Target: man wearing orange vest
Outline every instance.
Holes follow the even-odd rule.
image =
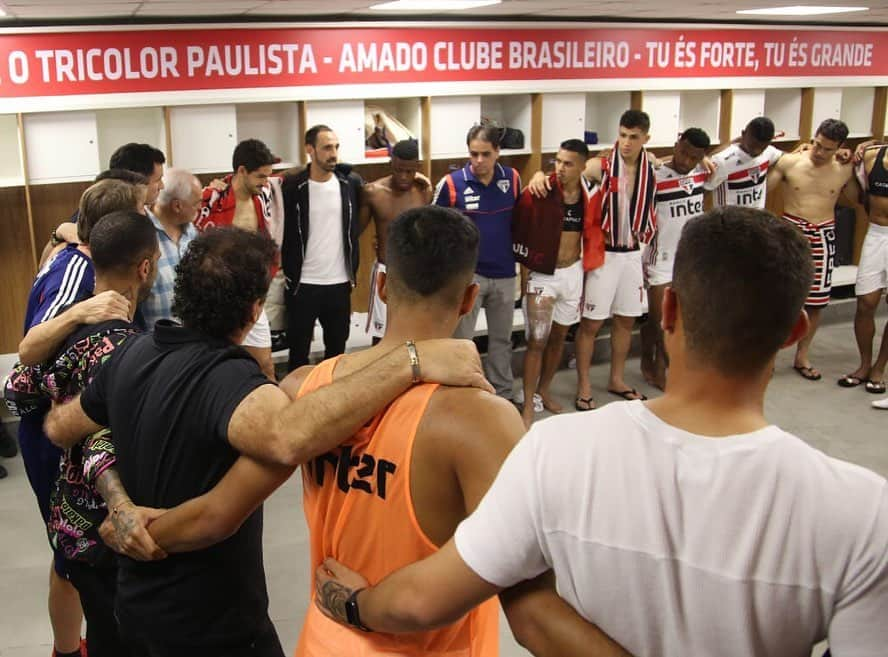
[[[303,467],[304,508],[310,535],[313,570],[330,554],[378,581],[393,571],[437,551],[452,536],[458,523],[476,507],[511,449],[523,433],[522,422],[513,405],[484,391],[424,384],[408,390],[346,442]],[[388,270],[379,284],[379,295],[389,305],[387,333],[376,348],[326,361],[316,367],[297,370],[281,386],[290,394],[304,395],[367,366],[382,352],[410,337],[450,336],[462,316],[471,310],[479,287],[471,281],[479,246],[479,230],[457,211],[432,206],[406,211],[390,226],[387,246]],[[309,607],[296,652],[297,657],[410,654],[493,656],[498,655],[497,602],[490,600],[450,624],[434,630],[402,636],[354,632],[326,618],[314,604]],[[508,597],[504,608],[521,642],[539,654],[588,654],[589,644],[610,643],[594,626],[586,624],[565,605],[551,588],[544,604],[539,583],[532,595]],[[558,646],[543,641],[543,634],[523,633],[533,614],[532,623],[558,623]]]

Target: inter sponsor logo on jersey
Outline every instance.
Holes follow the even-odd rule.
[[[375,457],[369,453],[353,452],[353,446],[346,445],[317,457],[304,465],[310,478],[319,488],[331,483],[335,485],[344,493],[356,490],[385,499],[388,478],[394,475],[398,465],[385,459]],[[327,478],[328,468],[333,477]]]

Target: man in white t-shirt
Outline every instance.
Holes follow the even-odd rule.
[[[284,178],[282,189],[285,221],[281,253],[283,269],[287,284],[285,299],[287,314],[290,370],[307,364],[315,321],[322,326],[326,359],[343,353],[349,333],[351,308],[350,297],[358,267],[361,193],[363,180],[347,166],[338,163],[339,139],[332,129],[324,125],[315,125],[305,133],[305,147],[311,162],[302,172]]]
[[[732,143],[711,157],[716,169],[706,184],[706,188],[713,191],[713,202],[715,206],[735,205],[744,207],[765,208],[766,200],[766,181],[769,170],[784,153],[770,144],[776,131],[773,122],[768,117],[757,117],[750,121],[741,133],[740,140]]]
[[[877,656],[888,646],[888,481],[872,472],[827,456],[766,421],[762,408],[777,351],[804,337],[809,323],[803,307],[813,275],[809,245],[791,225],[757,209],[730,207],[714,210],[686,223],[675,260],[672,286],[665,291],[662,322],[671,363],[666,394],[655,401],[612,404],[594,413],[552,417],[537,424],[513,450],[481,504],[437,554],[394,573],[368,589],[363,578],[329,559],[318,571],[318,598],[335,619],[385,632],[413,631],[455,618],[502,588],[553,568],[561,597],[634,655],[663,657],[689,655],[809,657],[813,645],[828,637],[833,655]]]

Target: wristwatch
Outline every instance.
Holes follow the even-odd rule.
[[[66,241],[59,237],[57,233],[55,227],[52,232],[50,241],[52,246],[56,246]]]
[[[361,622],[357,600],[357,595],[365,589],[361,588],[352,592],[345,602],[345,607],[346,617],[348,624],[364,632],[372,632],[372,629],[368,627]]]

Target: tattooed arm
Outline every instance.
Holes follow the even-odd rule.
[[[100,533],[104,541],[113,549],[138,560],[154,560],[166,557],[166,553],[160,549],[147,531],[147,527],[153,519],[162,514],[163,510],[135,506],[124,487],[114,467],[116,459],[109,429],[103,429],[87,437],[84,446],[84,479],[86,483],[95,486],[107,505],[109,514],[100,528]]]
[[[97,488],[106,502],[109,512],[108,517],[101,527],[100,532],[104,541],[117,552],[125,553],[132,558],[145,561],[161,559],[167,557],[166,553],[156,544],[147,530],[147,526],[156,518],[163,514],[165,510],[136,506],[129,498],[115,470],[111,467],[105,470],[97,479]]]

